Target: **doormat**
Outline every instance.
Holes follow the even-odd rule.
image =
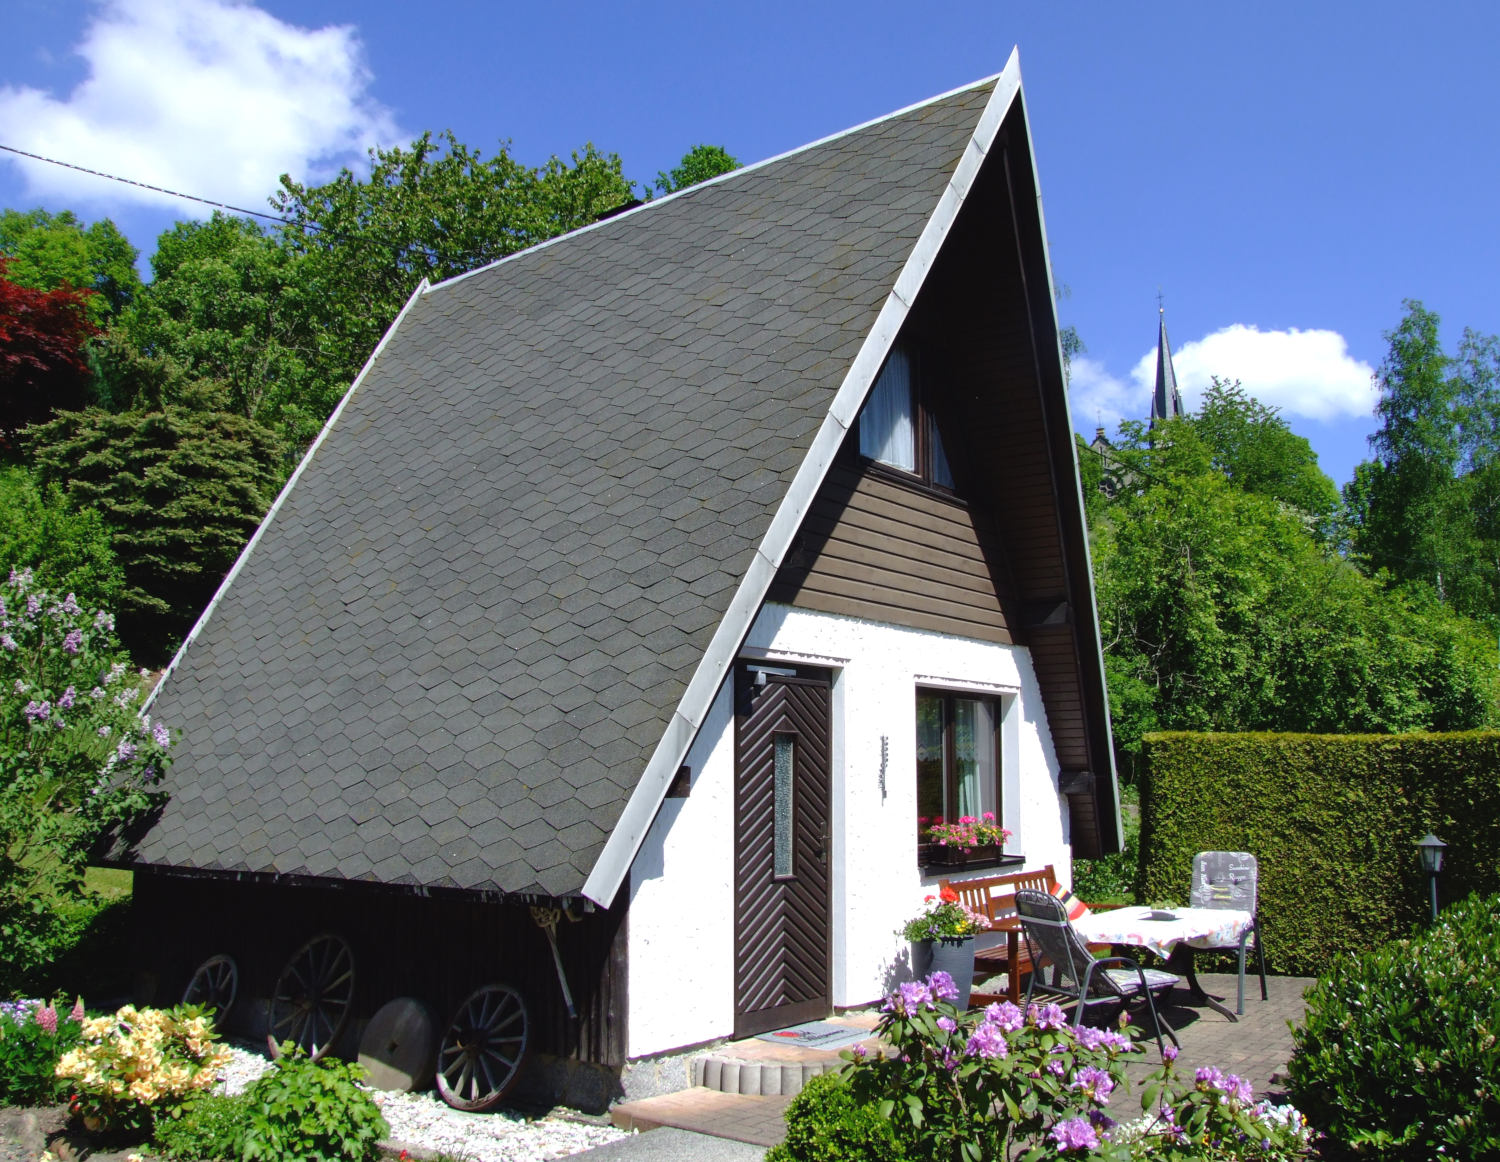
[[[794,1045],[805,1048],[834,1049],[851,1045],[874,1035],[872,1030],[825,1021],[814,1021],[780,1030],[759,1034],[757,1038],[768,1042]]]

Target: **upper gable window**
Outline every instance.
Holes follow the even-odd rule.
[[[900,344],[892,349],[873,386],[859,417],[860,452],[862,456],[910,474],[929,484],[950,490],[955,486],[935,421],[925,404],[919,361]]]

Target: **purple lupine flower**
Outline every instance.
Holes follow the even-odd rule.
[[[1003,1030],[1012,1032],[1020,1030],[1024,1024],[1024,1016],[1019,1007],[1009,1001],[991,1004],[984,1009],[984,1017],[986,1021],[994,1024]]]
[[[63,651],[74,656],[79,652],[83,641],[83,632],[79,629],[75,628],[66,633],[63,643]]]
[[[75,1004],[69,1015],[69,1020],[77,1024],[82,1024],[86,1017],[86,1014],[81,996],[76,999]]]
[[[1106,1070],[1093,1066],[1086,1066],[1078,1071],[1070,1088],[1078,1090],[1100,1105],[1107,1105],[1115,1084],[1114,1080]]]
[[[936,1022],[937,1026],[946,1033],[952,1033],[956,1027],[956,1021],[948,1016],[940,1016]]]
[[[161,747],[166,747],[170,745],[171,739],[169,729],[163,724],[158,722],[151,727],[153,740]]]
[[[1055,1003],[1049,1003],[1040,1007],[1034,1004],[1027,1009],[1027,1018],[1031,1021],[1040,1029],[1060,1029],[1066,1027],[1066,1016],[1061,1006]]]
[[[1049,1135],[1063,1152],[1072,1150],[1083,1151],[1096,1149],[1099,1144],[1098,1133],[1086,1118],[1076,1117],[1059,1122],[1052,1130]]]
[[[59,699],[57,704],[58,708],[64,710],[71,709],[74,705],[76,697],[76,689],[70,685]]]
[[[936,999],[951,1001],[956,1000],[958,996],[958,991],[951,975],[944,971],[938,970],[931,973],[927,980],[930,990]]]
[[[32,699],[25,708],[23,712],[26,718],[32,722],[45,721],[51,714],[51,704],[47,701],[38,702]]]
[[[55,1034],[58,1026],[58,1016],[55,1008],[49,1003],[36,1009],[35,1014],[36,1023],[48,1034]]]
[[[970,1036],[965,1049],[966,1054],[988,1059],[1001,1058],[1008,1056],[1008,1044],[999,1025],[986,1020],[978,1026]]]

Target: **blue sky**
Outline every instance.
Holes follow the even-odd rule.
[[[0,143],[243,206],[263,209],[280,171],[314,179],[361,158],[366,144],[405,142],[424,129],[452,128],[463,142],[489,150],[503,138],[530,164],[590,142],[621,155],[628,176],[647,183],[697,142],[722,144],[743,161],[759,160],[998,71],[1019,44],[1056,278],[1072,292],[1059,309],[1088,345],[1071,387],[1075,426],[1084,431],[1147,411],[1159,290],[1189,403],[1211,374],[1240,379],[1309,438],[1335,481],[1347,481],[1373,427],[1370,376],[1409,297],[1441,313],[1450,348],[1463,327],[1500,331],[1499,74],[1491,59],[1500,35],[1500,6],[1487,3],[1030,4],[756,3],[521,4],[331,0],[0,0],[9,49],[0,63]],[[0,204],[111,216],[146,254],[171,220],[207,211],[0,154]]]

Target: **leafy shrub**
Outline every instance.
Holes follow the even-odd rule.
[[[0,1004],[0,1104],[27,1106],[50,1104],[58,1100],[62,1086],[55,1073],[59,1058],[79,1040],[83,1009],[80,1001],[68,1016],[60,1016],[57,1001],[46,1004],[36,999]]]
[[[1275,972],[1314,976],[1326,971],[1339,954],[1362,954],[1427,919],[1427,885],[1414,841],[1430,829],[1448,842],[1447,863],[1438,887],[1447,900],[1500,891],[1500,795],[1500,731],[1471,733],[1345,736],[1288,734],[1161,734],[1147,739],[1142,811],[1140,899],[1181,898],[1189,887],[1194,854],[1205,849],[1255,853],[1260,865],[1260,908],[1268,967]]]
[[[858,1104],[847,1085],[837,1074],[824,1074],[811,1079],[789,1105],[785,1114],[787,1138],[767,1153],[765,1162],[841,1162],[845,1159],[859,1159],[871,1162],[906,1162],[908,1156],[895,1136],[889,1119],[881,1115],[874,1104]]]
[[[1140,825],[1139,788],[1132,784],[1121,784],[1120,789],[1120,805],[1123,827],[1123,846],[1120,852],[1095,859],[1074,859],[1072,869],[1072,892],[1092,905],[1104,903],[1135,903],[1134,886],[1138,874]]]
[[[111,1015],[83,1021],[80,1043],[57,1062],[56,1076],[73,1081],[74,1108],[89,1129],[147,1133],[159,1114],[212,1087],[231,1057],[227,1049],[216,1045],[212,1021],[197,1006],[179,1006],[170,1010],[140,1009],[128,1004]]]
[[[247,1121],[241,1155],[246,1162],[262,1159],[272,1162],[359,1162],[376,1157],[378,1143],[390,1130],[369,1092],[358,1085],[364,1071],[357,1065],[326,1057],[314,1062],[298,1049],[289,1047],[273,1068],[246,1089]]]
[[[13,570],[0,588],[0,988],[9,986],[50,959],[67,927],[66,907],[81,898],[84,865],[93,848],[109,833],[134,821],[160,797],[153,789],[166,765],[171,732],[138,714],[146,673],[131,675],[115,640],[112,615],[100,610],[87,614],[71,594],[59,597],[35,586],[30,570]]]
[[[1363,956],[1341,959],[1308,991],[1306,1017],[1294,1031],[1294,1052],[1289,1064],[1289,1092],[1314,1125],[1330,1137],[1329,1156],[1422,1160],[1438,1157],[1500,1157],[1500,931],[1494,923],[1500,896],[1473,897],[1444,911],[1435,927],[1412,939],[1397,940]]]
[[[204,1094],[187,1102],[169,1116],[156,1120],[154,1139],[156,1146],[169,1157],[190,1162],[237,1162],[241,1155],[248,1119],[248,1105],[243,1095]]]
[[[1177,1080],[1172,1049],[1162,1067],[1144,1080],[1142,1117],[1122,1127],[1105,1111],[1123,1081],[1124,1057],[1136,1051],[1134,1039],[1123,1033],[1069,1025],[1060,1006],[995,1004],[972,1014],[956,1009],[951,978],[938,971],[923,982],[908,982],[888,999],[878,1031],[891,1050],[871,1056],[860,1047],[845,1054],[839,1083],[824,1083],[807,1102],[789,1105],[786,1149],[775,1162],[856,1162],[867,1157],[970,1162],[1022,1158],[1029,1162],[1076,1156],[1127,1162],[1137,1159],[1258,1159],[1266,1162],[1305,1157],[1309,1147],[1299,1119],[1255,1104],[1249,1083],[1215,1069],[1200,1069],[1191,1084]],[[895,1142],[888,1147],[871,1121],[886,1120]]]

